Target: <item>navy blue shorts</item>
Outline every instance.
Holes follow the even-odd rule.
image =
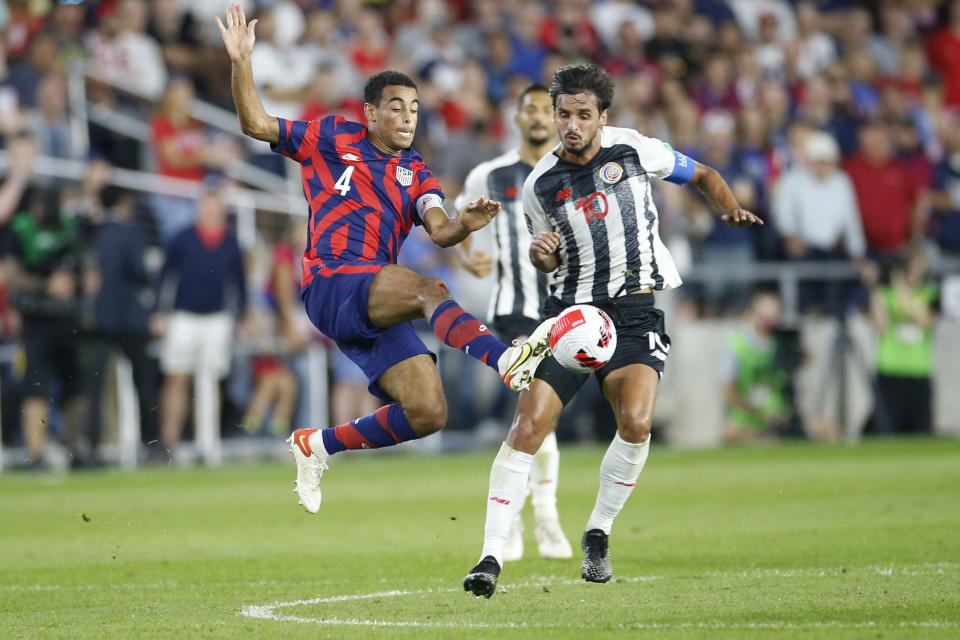
[[[400,362],[421,354],[430,355],[436,363],[436,357],[419,338],[411,322],[404,322],[388,328],[380,328],[372,325],[368,312],[369,291],[373,279],[385,263],[332,261],[324,261],[322,265],[312,265],[313,280],[300,292],[307,314],[312,323],[325,335],[336,342],[341,351],[363,371],[369,381],[368,390],[375,396],[386,401],[393,401],[379,386],[377,381],[387,369]]]

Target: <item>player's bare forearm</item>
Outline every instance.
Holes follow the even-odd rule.
[[[216,17],[217,26],[232,64],[231,83],[233,97],[243,133],[257,139],[276,144],[279,140],[279,122],[267,114],[263,107],[254,85],[250,58],[255,44],[255,35],[256,19],[247,22],[243,9],[239,4],[233,3],[226,10],[225,23]]]
[[[254,138],[275,144],[279,141],[279,123],[276,118],[269,116],[263,107],[254,85],[250,60],[248,59],[232,61],[231,85],[235,106],[243,133]]]
[[[440,247],[450,247],[456,245],[469,236],[472,231],[458,220],[449,220],[445,223],[437,226],[428,231],[432,241]]]
[[[457,244],[465,239],[469,234],[486,226],[500,210],[500,203],[489,200],[485,195],[476,201],[468,204],[459,210],[456,220],[449,220],[442,208],[436,207],[429,209],[424,217],[424,225],[434,243],[442,247],[449,247]]]
[[[717,171],[710,167],[696,162],[694,175],[690,182],[707,200],[713,209],[719,213],[722,220],[731,226],[747,226],[753,224],[763,224],[762,220],[754,214],[741,208],[738,202],[724,179]]]
[[[443,209],[438,207],[433,207],[426,212],[423,219],[424,227],[432,241],[440,247],[450,247],[456,245],[469,236],[471,230],[458,219],[450,220]]]

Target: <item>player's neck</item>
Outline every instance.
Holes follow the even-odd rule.
[[[368,138],[371,143],[375,147],[380,151],[388,155],[394,156],[398,156],[402,155],[403,149],[397,149],[392,147],[372,130],[368,130]]]
[[[554,140],[548,140],[541,144],[537,145],[524,141],[521,145],[519,154],[520,158],[523,162],[532,166],[536,165],[540,158],[549,153],[555,144]]]

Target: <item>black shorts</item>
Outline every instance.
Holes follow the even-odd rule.
[[[70,398],[79,395],[83,392],[83,382],[79,359],[79,343],[81,337],[74,321],[67,318],[36,316],[24,316],[22,340],[26,357],[26,370],[24,376],[25,396],[51,398],[53,381],[57,380],[60,385],[60,394],[62,398]]]
[[[506,316],[495,316],[490,324],[490,327],[501,342],[509,345],[512,340],[520,335],[527,336],[531,335],[539,324],[539,321],[522,315],[508,315]]]
[[[644,364],[652,368],[662,376],[671,341],[665,332],[663,312],[655,307],[653,293],[625,295],[614,300],[597,301],[590,303],[606,312],[611,318],[617,331],[617,348],[611,360],[594,374],[601,385],[606,377],[615,370],[634,364]],[[591,374],[574,372],[564,368],[553,358],[546,358],[535,372],[535,378],[547,382],[555,391],[565,406],[575,395]],[[568,306],[552,295],[544,304],[544,317],[555,316]]]

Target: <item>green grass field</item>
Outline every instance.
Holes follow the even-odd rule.
[[[960,629],[960,440],[873,441],[856,447],[793,445],[774,448],[681,452],[655,447],[641,480],[610,538],[615,580],[604,586],[579,581],[579,558],[561,562],[538,559],[528,519],[527,558],[505,566],[500,591],[489,601],[464,594],[460,582],[479,554],[488,473],[494,452],[436,457],[357,455],[337,461],[324,480],[325,502],[319,515],[310,516],[295,505],[292,464],[188,470],[165,469],[60,476],[0,475],[0,638],[222,637],[227,638],[595,638],[958,638]],[[601,448],[562,448],[559,512],[569,537],[577,542],[595,496]]]

